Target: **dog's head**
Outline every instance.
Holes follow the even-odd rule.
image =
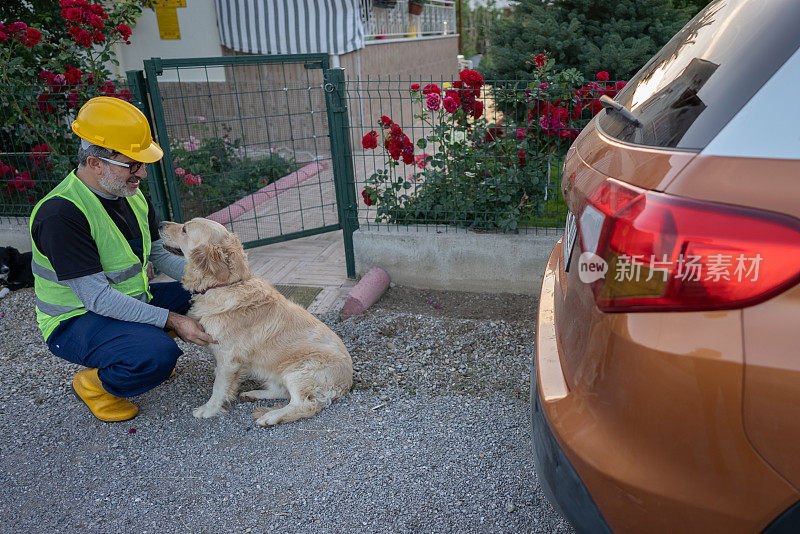
[[[219,223],[203,218],[195,218],[184,224],[169,222],[162,223],[159,232],[165,248],[168,252],[186,257],[187,261],[182,282],[186,289],[192,291],[202,291],[214,286],[237,282],[251,277],[246,255],[239,240],[236,235],[228,231]]]
[[[19,253],[14,247],[0,247],[0,283],[5,283],[7,280],[12,267],[17,261]]]

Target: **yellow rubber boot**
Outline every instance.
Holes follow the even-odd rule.
[[[139,409],[126,399],[115,396],[105,391],[98,376],[98,370],[94,368],[87,368],[77,373],[73,380],[73,388],[76,394],[89,408],[95,417],[105,422],[117,422],[131,419],[137,415]]]

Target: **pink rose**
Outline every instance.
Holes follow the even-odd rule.
[[[175,175],[180,178],[183,177],[186,173],[186,171],[182,168],[179,167],[174,169]]]
[[[441,100],[439,94],[435,93],[429,93],[426,100],[426,105],[428,109],[432,111],[436,111],[440,108]]]

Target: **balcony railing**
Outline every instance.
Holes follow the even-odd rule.
[[[409,0],[360,0],[361,17],[365,27],[367,39],[411,38],[438,35],[453,35],[457,33],[455,0],[427,0],[420,15],[413,15],[409,13]]]

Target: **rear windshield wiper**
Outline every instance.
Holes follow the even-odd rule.
[[[625,119],[636,126],[641,126],[640,122],[632,113],[632,112],[622,105],[612,99],[606,95],[601,95],[599,101],[604,108],[612,110],[616,112]]]

